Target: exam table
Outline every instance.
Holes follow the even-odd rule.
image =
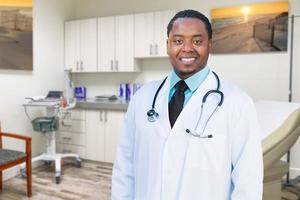
[[[289,165],[287,162],[280,160],[294,144],[300,134],[300,103],[277,102],[273,101],[256,101],[256,106],[258,118],[262,131],[262,144],[263,150],[264,172],[264,189],[263,200],[281,200],[282,177],[287,173],[289,169]]]

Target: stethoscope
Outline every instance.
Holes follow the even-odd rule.
[[[202,100],[200,117],[198,119],[195,129],[196,130],[198,126],[200,121],[202,118],[204,106],[209,95],[214,94],[216,94],[220,96],[219,101],[217,105],[213,111],[207,119],[204,124],[204,126],[201,132],[199,133],[198,133],[195,131],[190,131],[190,129],[186,129],[185,132],[193,136],[200,138],[211,138],[214,136],[211,134],[207,135],[203,135],[204,132],[208,123],[211,118],[223,103],[224,97],[223,91],[222,93],[220,90],[220,81],[218,75],[214,72],[212,71],[216,79],[217,83],[217,89],[215,90],[210,90],[204,95]],[[158,88],[154,96],[151,109],[147,112],[148,120],[150,122],[154,122],[159,118],[159,114],[156,112],[155,107],[156,100],[159,93],[164,84],[165,84],[167,77],[162,81],[162,82]]]

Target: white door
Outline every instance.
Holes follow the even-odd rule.
[[[105,132],[104,123],[104,113],[103,111],[93,110],[90,110],[86,111],[86,158],[92,160],[100,161],[104,161],[104,142],[105,135],[104,130]]]
[[[106,17],[102,18],[98,18],[98,71],[114,71],[115,69],[114,64],[115,66],[115,17]]]
[[[155,18],[154,23],[154,55],[156,56],[163,57],[167,57],[167,48],[166,44],[167,36],[167,27],[169,22],[175,14],[175,11],[163,11],[159,12],[155,12],[154,17]]]
[[[134,20],[133,15],[127,15],[123,16],[117,16],[115,19],[115,47],[116,45],[115,54],[115,63],[114,67],[116,71],[134,71]]]
[[[72,69],[72,72],[75,72],[79,71],[79,58],[80,54],[79,52],[80,46],[79,48],[80,42],[80,26],[78,21],[69,21],[65,23],[65,68],[68,69]]]
[[[118,143],[119,137],[121,132],[124,119],[125,115],[125,112],[121,111],[106,111],[105,120],[105,162],[108,162],[113,163],[115,159]]]
[[[80,58],[81,56],[80,65],[80,70],[84,72],[96,72],[97,70],[97,20],[95,17],[94,19],[80,20]]]
[[[134,51],[134,57],[139,58],[148,57],[153,55],[154,51],[153,43],[154,37],[153,28],[154,30],[154,14],[152,13],[141,13],[143,14],[138,14],[134,15],[134,36],[135,40],[134,42],[135,46]]]

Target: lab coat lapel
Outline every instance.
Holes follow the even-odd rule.
[[[204,81],[193,95],[182,111],[175,123],[166,142],[163,154],[162,176],[162,193],[161,199],[177,199],[179,195],[180,191],[181,178],[184,172],[184,167],[187,149],[189,143],[190,135],[186,134],[185,129],[191,127],[192,129],[195,125],[199,116],[201,109],[202,98],[207,91],[214,88],[213,77],[212,73],[210,73],[205,81]],[[163,118],[168,119],[168,116]],[[169,123],[169,119],[167,122]]]

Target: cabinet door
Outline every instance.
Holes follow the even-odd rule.
[[[116,32],[115,39],[115,47],[116,45],[115,54],[115,61],[114,66],[116,71],[134,71],[134,34],[133,15],[127,15],[125,16],[117,16],[115,19],[115,34]]]
[[[135,46],[134,51],[134,57],[139,58],[152,56],[154,52],[153,45],[154,36],[153,32],[154,26],[154,14],[152,13],[141,13],[143,14],[138,14],[134,15],[134,36],[135,40],[134,42]]]
[[[80,70],[84,72],[96,72],[97,70],[97,20],[95,17],[94,19],[80,20],[80,59],[81,57],[80,64]]]
[[[79,71],[79,58],[80,54],[79,52],[80,46],[79,48],[80,42],[80,27],[78,21],[69,21],[65,23],[65,68],[68,69],[72,69],[72,72],[76,72]]]
[[[105,119],[105,162],[108,162],[113,163],[115,159],[118,143],[119,138],[122,128],[125,113],[121,111],[107,111],[106,114]]]
[[[88,110],[90,111],[86,111],[86,140],[86,158],[92,160],[100,161],[104,161],[104,130],[105,132],[104,125],[104,119],[103,112],[101,111],[94,111]]]
[[[112,71],[114,70],[114,66],[115,54],[114,55],[115,47],[115,18],[113,17],[106,17],[102,18],[98,18],[98,64],[98,71]]]
[[[154,55],[157,56],[162,57],[166,57],[167,55],[167,45],[166,47],[167,39],[167,27],[169,22],[175,14],[175,11],[163,11],[159,12],[155,12],[154,17],[155,18],[154,23],[154,51]]]

